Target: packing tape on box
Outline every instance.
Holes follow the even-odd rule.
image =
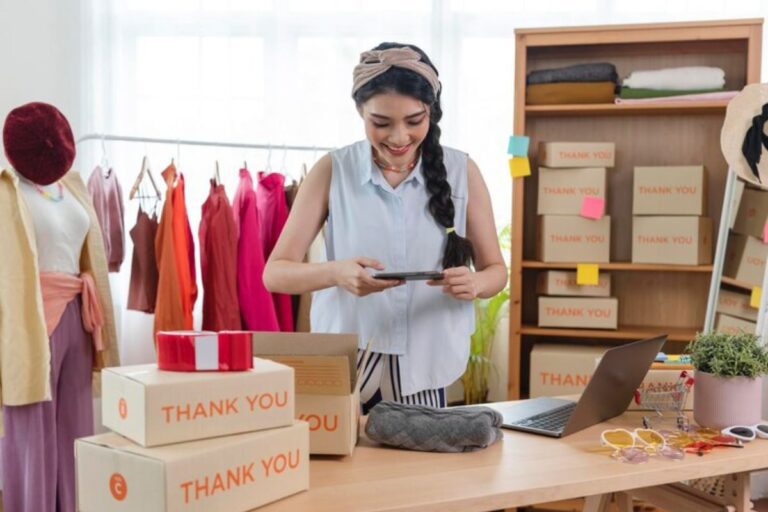
[[[157,335],[158,369],[172,371],[243,371],[253,368],[252,343],[251,333],[240,331],[223,331],[218,333],[207,331],[160,331]]]

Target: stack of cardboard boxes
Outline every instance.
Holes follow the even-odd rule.
[[[310,455],[351,455],[356,445],[359,431],[360,403],[359,392],[361,383],[357,377],[356,365],[358,336],[352,334],[294,333],[253,333],[253,354],[293,367],[295,372],[296,394],[296,418],[309,422],[310,438]]]
[[[102,373],[102,418],[104,425],[116,432],[79,439],[76,443],[78,510],[84,512],[144,511],[148,512],[207,511],[217,510],[246,511],[307,489],[309,485],[309,424],[295,420],[294,372],[292,368],[269,360],[254,359],[254,369],[241,372],[161,372],[155,364],[104,369]]]
[[[768,220],[768,191],[747,187],[739,190],[739,202],[736,214],[733,218],[725,256],[723,275],[739,281],[742,287],[747,288],[761,287],[768,257],[768,244],[765,239]],[[720,289],[715,330],[732,334],[740,332],[755,333],[758,309],[750,307],[750,293]]]
[[[611,220],[604,212],[607,195],[607,168],[615,166],[615,147],[613,143],[588,143],[542,142],[539,146],[538,157],[539,163],[537,212],[539,216],[538,243],[538,258],[545,262],[605,263],[610,261]],[[616,329],[618,319],[618,300],[610,297],[610,275],[600,273],[597,285],[583,286],[576,284],[576,272],[551,271],[540,273],[539,293],[546,296],[539,297],[539,325],[547,327],[603,328]]]
[[[632,263],[703,265],[712,263],[712,220],[706,216],[706,172],[703,166],[663,166],[659,167],[634,167],[633,205],[633,230]]]

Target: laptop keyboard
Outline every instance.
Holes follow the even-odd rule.
[[[554,432],[559,432],[563,430],[566,424],[577,404],[573,402],[540,414],[511,423],[516,426],[534,428]]]

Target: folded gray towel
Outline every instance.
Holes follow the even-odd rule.
[[[607,81],[618,82],[618,77],[615,65],[608,63],[588,63],[559,68],[551,69],[538,70],[530,72],[527,77],[527,84],[539,84],[563,82],[602,82]]]
[[[503,435],[500,429],[503,420],[500,413],[492,409],[480,406],[439,409],[417,405],[409,405],[388,401],[381,401],[369,413],[366,428],[366,435],[372,440],[380,443],[405,449],[422,451],[455,452],[474,451],[485,448],[500,439]]]

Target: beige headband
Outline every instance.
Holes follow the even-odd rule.
[[[354,95],[357,90],[371,80],[387,71],[392,67],[398,67],[411,70],[419,74],[429,82],[436,95],[440,90],[440,83],[436,72],[430,65],[422,61],[419,53],[408,47],[402,47],[382,50],[375,50],[363,52],[360,57],[360,62],[354,69],[352,94]]]

